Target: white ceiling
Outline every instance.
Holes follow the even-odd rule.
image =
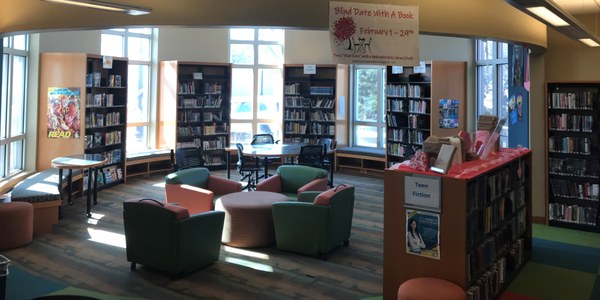
[[[600,0],[552,0],[560,7],[567,12],[573,15],[580,14],[600,13]]]

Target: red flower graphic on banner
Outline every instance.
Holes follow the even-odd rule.
[[[348,40],[348,50],[351,50],[352,44],[350,39],[356,32],[356,25],[352,17],[342,17],[334,22],[333,30],[333,34],[338,44],[341,44],[344,40]]]

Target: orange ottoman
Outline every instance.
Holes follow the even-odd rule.
[[[424,277],[418,278],[411,279],[401,284],[398,290],[397,299],[400,300],[435,300],[439,299],[452,300],[466,300],[467,298],[465,291],[459,286],[449,281],[437,278]]]
[[[32,241],[33,237],[33,204],[26,202],[8,202],[0,204],[0,250],[4,250],[16,248],[26,245]]]

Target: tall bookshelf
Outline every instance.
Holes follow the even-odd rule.
[[[163,61],[160,70],[159,113],[158,148],[176,149],[186,147],[202,147],[206,166],[213,168],[226,168],[226,149],[229,144],[230,122],[231,80],[231,64],[172,61]]]
[[[488,160],[469,161],[452,167],[447,175],[416,171],[407,166],[401,166],[396,170],[386,169],[384,176],[384,271],[384,299],[395,299],[398,288],[404,281],[419,277],[436,277],[450,281],[460,286],[475,299],[496,299],[515,277],[530,258],[532,246],[531,223],[531,151],[520,149],[503,149],[499,152],[492,154]],[[437,253],[436,257],[413,254],[407,248],[407,209],[428,212],[438,216],[439,225],[418,223],[428,250],[433,248]],[[415,185],[411,183],[429,180],[439,180],[439,211],[414,206],[415,201],[413,193],[404,194]],[[433,188],[420,185],[422,193],[437,192]]]
[[[315,68],[305,68],[305,65],[284,65],[284,85],[283,124],[284,134],[283,139],[285,143],[294,142],[314,143],[318,138],[330,138],[335,141],[336,129],[336,93],[338,65],[311,65]]]
[[[87,55],[86,64],[85,123],[85,134],[84,138],[86,154],[103,154],[107,159],[107,163],[102,167],[97,179],[99,188],[124,182],[123,174],[126,150],[127,116],[127,87],[128,59],[111,57],[112,63],[104,65],[103,56]]]
[[[600,117],[600,83],[547,83],[547,155],[548,163],[547,188],[548,220],[550,225],[595,232],[600,232],[598,217],[600,186],[599,158],[600,154],[599,139],[600,139],[598,118]]]
[[[423,142],[431,135],[442,136],[452,136],[465,129],[466,119],[466,62],[436,61],[427,61],[416,67],[402,67],[388,66],[386,70],[386,123],[387,153],[386,158],[388,165],[409,159],[417,150],[422,149]],[[453,103],[449,105],[444,102]]]

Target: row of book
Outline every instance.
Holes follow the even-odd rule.
[[[206,153],[204,156],[205,165],[208,166],[215,166],[222,165],[224,161],[222,155],[213,155]]]
[[[386,116],[386,122],[389,127],[406,127],[410,128],[419,129],[429,130],[429,124],[430,116],[428,115],[415,114],[403,115],[399,115],[388,113]]]
[[[288,109],[284,109],[284,120],[289,121],[305,121],[306,119],[306,112],[305,110],[291,109],[293,110]]]
[[[599,176],[598,170],[599,166],[598,163],[598,159],[585,159],[569,157],[570,158],[556,158],[550,157],[548,163],[548,167],[549,173],[553,175],[574,176],[584,177],[591,178],[598,178]]]
[[[86,87],[122,87],[122,79],[121,75],[111,75],[110,74],[104,85],[102,74],[99,72],[94,72],[92,73],[86,74]]]
[[[315,111],[310,114],[311,120],[314,121],[334,122],[335,120],[335,115],[333,112]]]
[[[285,107],[290,108],[317,108],[321,109],[326,108],[330,109],[334,108],[335,104],[335,99],[331,98],[321,98],[313,99],[300,96],[286,96],[284,100],[285,102]]]
[[[112,112],[107,114],[99,113],[93,113],[87,114],[85,118],[85,122],[86,128],[93,128],[109,126],[114,126],[121,125],[120,112]]]
[[[221,95],[215,96],[204,96],[193,98],[186,98],[182,99],[179,103],[179,108],[220,108],[223,99]]]
[[[466,292],[468,300],[483,300],[496,299],[504,284],[506,279],[512,275],[525,261],[527,251],[524,239],[520,238],[503,250],[498,258],[484,271],[474,280],[469,272],[468,280],[473,283],[467,290]]]
[[[404,128],[400,129],[396,129],[390,128],[387,132],[387,137],[388,141],[392,141],[406,143],[422,145],[424,141],[429,135],[429,131],[423,131],[416,129],[408,129]]]
[[[177,142],[176,144],[176,148],[184,148],[197,147],[201,147],[202,145],[202,140],[198,138],[196,138],[191,141],[181,142]]]
[[[115,182],[119,181],[123,179],[123,174],[122,169],[118,167],[113,165],[114,166],[109,166],[98,170],[98,175],[95,179],[93,172],[91,175],[92,180],[96,180],[98,187]],[[83,179],[83,190],[87,192],[88,181],[90,176],[85,172]]]
[[[505,221],[517,215],[524,212],[524,196],[525,187],[512,192],[507,196],[500,197],[486,206],[470,213],[467,218],[467,245],[473,245],[493,231],[499,226],[505,223]],[[524,218],[521,222],[525,222]]]
[[[312,86],[309,88],[311,96],[312,95],[333,95],[334,93],[334,87],[330,86]]]
[[[407,159],[413,156],[415,152],[422,148],[419,146],[414,146],[396,143],[388,143],[387,150],[388,154],[391,155],[401,157]]]
[[[229,133],[228,132],[228,123],[224,123],[218,124],[214,123],[211,125],[207,125],[203,127],[203,134],[206,135],[225,134]]]
[[[594,201],[598,201],[599,199],[600,187],[598,183],[584,182],[576,182],[568,180],[552,178],[550,180],[550,190],[553,196],[558,197],[573,199],[578,199]]]
[[[508,196],[513,200],[518,199],[517,207],[523,204],[526,196],[524,188],[520,183],[524,177],[522,174],[524,166],[522,161],[516,161],[496,170],[492,173],[486,175],[482,175],[479,179],[470,183],[467,187],[468,194],[472,196],[467,198],[467,212],[472,212],[488,206],[493,202],[504,196]],[[519,176],[519,170],[521,170],[521,176]],[[514,195],[515,191],[519,194]]]
[[[477,130],[490,131],[494,131],[497,126],[499,120],[498,116],[494,115],[480,115],[478,116],[477,125]]]
[[[574,154],[583,154],[587,155],[591,154],[591,142],[590,138],[570,137],[561,137],[549,136],[549,152],[556,152]]]
[[[286,84],[284,87],[284,93],[288,95],[293,95],[300,94],[301,90],[300,87],[300,83],[295,83],[291,84]]]
[[[560,203],[549,203],[549,220],[552,220],[577,224],[596,226],[597,225],[598,207],[588,206],[571,205]]]
[[[182,110],[184,111],[179,111],[177,115],[178,115],[177,120],[180,122],[212,122],[219,121],[219,122],[223,120],[223,111],[215,112],[202,112],[190,110]]]
[[[86,135],[85,140],[84,138],[86,144],[84,148],[88,149],[116,144],[120,144],[122,142],[121,137],[121,132],[119,129],[118,131],[104,132],[95,132],[92,134]]]
[[[590,115],[583,115],[561,114],[550,114],[549,117],[549,130],[563,131],[584,132],[594,132],[594,117]]]
[[[223,85],[216,82],[204,82],[203,87],[203,91],[200,91],[200,93],[211,94],[221,94],[223,90]],[[192,81],[187,82],[178,82],[178,94],[196,94],[196,82]]]
[[[226,137],[221,136],[215,139],[207,140],[202,141],[202,149],[206,150],[210,150],[223,149],[228,146],[227,145],[227,141]]]
[[[284,124],[284,132],[287,134],[306,134],[308,128],[307,124],[304,123],[288,122]]]
[[[425,87],[421,85],[407,84],[402,84],[398,85],[392,84],[388,84],[386,87],[386,95],[393,97],[404,97],[425,98],[429,98],[429,86]]]
[[[598,98],[598,93],[591,91],[581,91],[577,92],[555,93],[550,93],[549,100],[549,109],[574,109],[589,110],[593,110],[596,102]]]
[[[114,102],[114,94],[99,93],[95,94],[89,93],[87,94],[86,95],[86,107],[109,107],[113,106]]]
[[[315,123],[313,123],[309,128],[310,133],[314,135],[335,135],[335,127],[334,125],[330,125]]]
[[[428,114],[430,111],[430,101],[424,100],[408,100],[392,99],[388,99],[388,111],[393,112],[402,112],[417,113]]]

